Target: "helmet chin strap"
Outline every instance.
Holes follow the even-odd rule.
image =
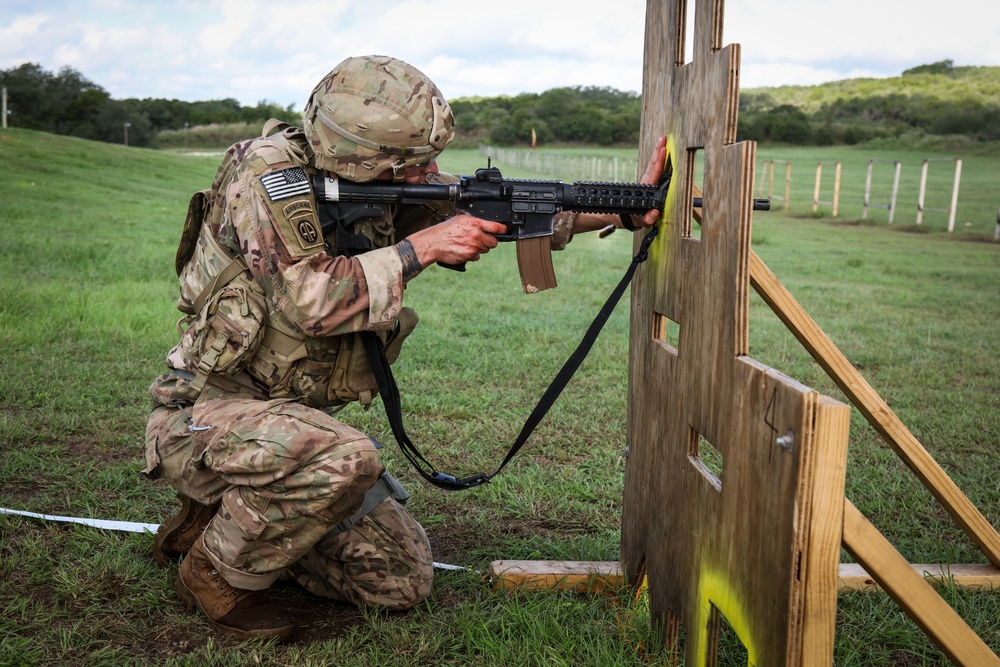
[[[398,160],[392,164],[393,180],[395,182],[402,182],[405,177],[405,170],[407,167],[406,161]]]

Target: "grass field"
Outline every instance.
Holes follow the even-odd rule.
[[[386,443],[384,460],[414,495],[409,508],[428,530],[436,561],[470,567],[470,572],[439,572],[431,600],[405,615],[374,612],[315,599],[289,586],[275,591],[302,627],[287,646],[222,639],[198,616],[185,612],[172,591],[175,569],[159,570],[149,554],[152,537],[0,515],[0,665],[656,665],[673,664],[651,631],[643,598],[622,590],[584,596],[567,593],[493,593],[477,572],[496,559],[616,560],[619,540],[627,379],[628,312],[622,305],[580,371],[518,458],[492,484],[464,494],[445,494],[421,482],[395,450],[381,406],[366,412],[350,407],[341,417]],[[174,511],[170,489],[140,476],[147,388],[176,337],[174,254],[188,195],[209,184],[219,158],[156,152],[14,130],[0,133],[0,230],[0,507],[61,515],[158,523]],[[959,229],[951,235],[929,219],[919,234],[899,215],[891,228],[884,220],[861,224],[856,174],[873,155],[863,149],[759,149],[760,158],[792,159],[808,179],[800,206],[754,216],[753,248],[995,526],[1000,525],[1000,245],[992,242],[1000,158],[968,156],[964,167]],[[606,239],[580,237],[554,260],[560,288],[528,297],[521,293],[513,247],[503,246],[461,274],[433,268],[409,285],[407,298],[423,319],[396,368],[408,429],[428,457],[450,473],[490,472],[628,264],[631,240],[621,232]],[[911,562],[974,563],[986,562],[855,410],[852,419],[847,494]],[[945,665],[940,653],[885,595],[874,593],[839,597],[836,665]],[[821,391],[840,398],[835,387],[756,296],[751,300],[751,355]],[[995,651],[1000,651],[1000,593],[946,589],[944,595]],[[818,160],[842,160],[855,211],[843,199],[840,219],[811,215],[812,177]],[[468,174],[484,161],[471,150],[444,153],[442,168]],[[892,154],[912,167],[917,181],[922,151]],[[738,664],[725,645],[718,664]]]

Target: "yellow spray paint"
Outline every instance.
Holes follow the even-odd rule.
[[[661,231],[650,248],[650,254],[653,264],[662,264],[663,258],[662,254],[666,246],[668,234],[665,233],[665,227],[669,218],[669,213],[673,208],[673,203],[679,195],[678,183],[672,179],[661,214],[660,219],[657,223]],[[673,165],[678,164],[677,157],[674,153],[676,144],[668,134],[666,138],[666,154],[663,175],[673,172]]]
[[[758,655],[750,620],[740,599],[739,592],[731,586],[724,572],[703,566],[699,573],[698,592],[699,596],[697,618],[693,628],[687,628],[688,641],[694,643],[695,667],[704,667],[707,659],[707,629],[713,603],[725,617],[747,650],[748,656],[748,664],[752,667],[759,664]]]

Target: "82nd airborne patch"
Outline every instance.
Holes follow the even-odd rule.
[[[313,254],[324,248],[324,241],[316,210],[315,202],[307,175],[302,168],[297,167],[276,171],[262,176],[259,181],[269,200],[268,205],[274,227],[290,254],[295,257],[301,257]]]

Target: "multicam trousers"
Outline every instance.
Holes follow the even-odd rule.
[[[316,595],[363,605],[374,605],[406,610],[429,595],[433,573],[429,543],[421,526],[390,496],[348,530],[324,537],[340,522],[356,513],[383,469],[372,439],[321,411],[290,401],[223,398],[200,401],[187,408],[161,406],[154,409],[147,426],[146,443],[147,471],[158,474],[180,492],[203,504],[220,503],[220,509],[204,531],[208,556],[231,585],[241,589],[262,590],[279,578],[293,580]]]

